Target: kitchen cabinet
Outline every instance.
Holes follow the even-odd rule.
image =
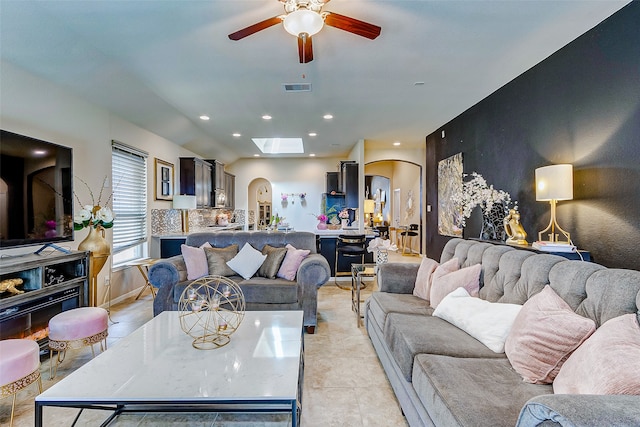
[[[197,207],[207,207],[211,206],[212,188],[211,173],[212,167],[210,163],[201,159],[193,157],[180,157],[180,194],[192,195],[196,195],[196,203]]]
[[[345,161],[340,163],[340,190],[345,196],[345,207],[354,208],[359,208],[358,173],[358,163]]]
[[[224,180],[225,202],[225,207],[229,209],[235,209],[235,175],[225,172],[224,173]]]
[[[211,206],[218,208],[223,208],[227,207],[227,197],[229,197],[227,189],[225,185],[225,177],[224,164],[218,160],[212,159],[206,160],[212,165],[211,174],[211,179],[213,187],[213,193]],[[230,203],[234,204],[234,200]]]

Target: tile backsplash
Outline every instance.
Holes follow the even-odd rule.
[[[194,230],[210,226],[216,224],[216,216],[222,213],[226,213],[229,217],[229,222],[239,224],[245,225],[246,221],[246,215],[244,210],[210,209],[197,209],[189,210],[189,228]],[[151,235],[157,235],[175,233],[182,233],[181,214],[180,210],[174,209],[151,209]]]

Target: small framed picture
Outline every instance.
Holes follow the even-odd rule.
[[[155,158],[155,200],[165,200],[169,201],[173,200],[174,176],[174,165],[170,163],[157,158]]]

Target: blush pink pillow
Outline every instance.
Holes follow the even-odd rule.
[[[181,250],[187,271],[187,280],[195,280],[208,274],[208,261],[203,247],[194,247],[183,244],[181,246]],[[207,242],[202,246],[209,245],[211,247]]]
[[[566,361],[560,370],[553,384],[554,394],[619,394],[640,395],[640,326],[635,314],[626,314],[609,320],[594,332]]]
[[[576,314],[565,301],[560,298],[548,284],[543,290],[528,300],[524,305],[516,318],[505,344],[505,352],[514,370],[522,376],[525,382],[537,384],[552,383],[562,365],[572,352],[582,344],[596,329],[594,320]]]
[[[290,244],[286,244],[287,252],[283,261],[280,267],[276,276],[291,281],[295,280],[298,268],[304,259],[310,254],[310,250],[297,249]]]
[[[425,300],[429,300],[433,274],[439,265],[439,263],[432,259],[425,257],[422,260],[418,270],[414,288],[413,295]]]
[[[437,275],[438,269],[434,272],[434,275],[430,295],[430,303],[431,307],[436,308],[443,298],[455,290],[460,287],[464,288],[472,297],[477,297],[479,290],[479,280],[482,266],[479,264],[457,270],[441,276]]]

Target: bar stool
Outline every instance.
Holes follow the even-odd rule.
[[[419,236],[418,235],[419,224],[410,224],[408,229],[400,233],[402,237],[402,255],[406,255],[405,250],[407,246],[407,239],[409,242],[409,255],[412,255],[411,249],[413,237]]]
[[[105,309],[98,307],[80,307],[60,313],[50,319],[49,324],[50,373],[50,379],[53,379],[57,373],[57,367],[65,359],[67,349],[77,349],[86,346],[91,346],[92,357],[95,357],[94,344],[100,343],[101,351],[106,350],[107,344],[106,339],[108,335],[108,313]],[[56,362],[54,371],[53,364],[53,351],[57,352]]]
[[[2,356],[0,360],[0,390],[1,398],[13,396],[9,426],[13,426],[16,398],[18,392],[37,381],[40,393],[42,393],[42,384],[40,372],[39,345],[34,341],[26,339],[8,339],[0,341],[0,355]]]
[[[344,287],[339,285],[337,279],[338,276],[351,276],[351,268],[350,266],[348,271],[339,271],[338,268],[340,256],[350,259],[360,258],[360,263],[364,265],[364,259],[366,252],[366,235],[339,235],[336,241],[336,249],[334,271],[335,269],[334,282],[340,288],[346,290],[350,290],[352,286]],[[353,260],[348,264],[351,266]]]

